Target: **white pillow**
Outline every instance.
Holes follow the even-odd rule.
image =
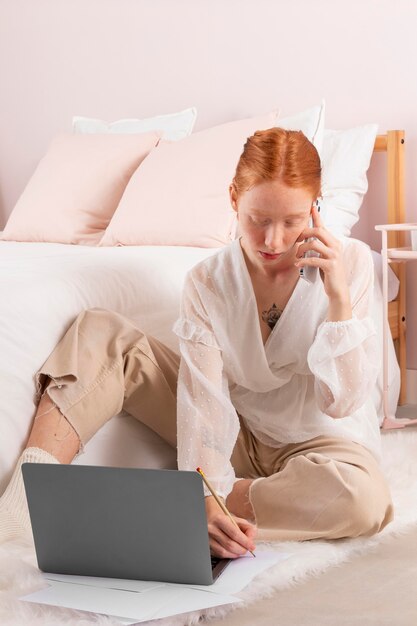
[[[306,136],[315,146],[321,157],[323,142],[324,128],[325,110],[325,100],[323,99],[320,105],[316,105],[300,113],[284,118],[278,120],[276,125],[287,130],[302,130]]]
[[[197,112],[196,107],[192,107],[179,112],[142,119],[123,119],[109,123],[105,121],[97,119],[77,116],[73,117],[72,127],[74,133],[81,134],[111,133],[120,134],[129,134],[142,133],[154,131],[162,131],[161,135],[163,139],[174,141],[181,139],[190,135],[193,129],[196,120]]]
[[[322,189],[323,199],[321,203],[321,214],[326,227],[337,236],[350,236],[351,230],[354,225],[359,219],[359,210],[368,187],[367,172],[373,152],[378,126],[374,123],[345,130],[325,130],[322,153]]]

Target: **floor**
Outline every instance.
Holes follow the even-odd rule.
[[[417,527],[408,534],[395,538],[364,556],[359,556],[350,562],[330,569],[319,577],[314,578],[291,589],[278,592],[273,597],[256,602],[252,606],[235,610],[223,619],[210,621],[209,626],[390,626],[417,626]]]

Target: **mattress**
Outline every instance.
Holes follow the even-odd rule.
[[[216,249],[184,247],[113,247],[103,248],[47,243],[2,242],[0,249],[0,494],[3,490],[16,460],[28,437],[35,412],[35,386],[34,375],[81,310],[98,307],[113,310],[132,319],[141,330],[156,337],[174,350],[178,352],[177,338],[171,329],[179,313],[180,295],[186,272],[199,261],[216,252]]]

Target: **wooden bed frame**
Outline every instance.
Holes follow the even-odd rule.
[[[403,130],[392,130],[376,137],[374,152],[387,152],[387,195],[388,203],[387,207],[388,217],[386,223],[405,223],[404,155],[405,134]],[[399,400],[399,405],[406,404],[406,272],[404,263],[394,263],[390,265],[400,281],[398,294],[395,300],[388,303],[388,314],[390,330],[395,344],[401,375],[401,386]],[[404,245],[405,232],[388,232],[388,247],[400,247]],[[383,218],[380,223],[385,223]]]

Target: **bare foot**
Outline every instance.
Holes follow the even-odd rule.
[[[234,483],[233,489],[226,499],[226,506],[230,512],[237,516],[248,520],[249,521],[255,521],[255,517],[253,509],[249,499],[249,492],[250,486],[254,479],[240,479]]]

